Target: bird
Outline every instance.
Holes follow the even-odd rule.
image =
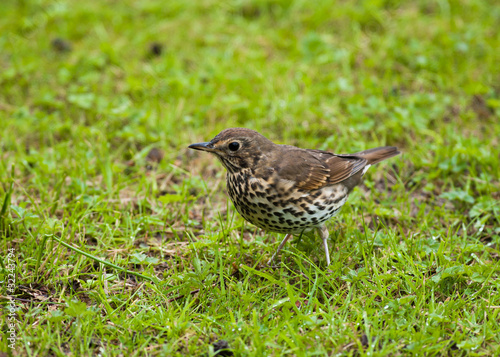
[[[331,265],[327,239],[330,235],[324,223],[337,214],[346,201],[353,188],[359,184],[369,167],[384,160],[400,154],[399,150],[392,146],[379,147],[351,154],[337,154],[327,151],[301,148],[293,146],[276,144],[256,131],[246,128],[229,128],[222,131],[210,141],[191,144],[188,148],[207,152],[216,156],[227,171],[226,179],[227,191],[236,209],[245,220],[268,232],[284,233],[286,235],[267,264],[272,264],[277,255],[292,236],[316,230],[322,239],[326,258],[326,265]]]

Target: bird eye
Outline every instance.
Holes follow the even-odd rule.
[[[240,148],[240,144],[237,142],[233,142],[229,143],[228,147],[230,151],[236,151]]]

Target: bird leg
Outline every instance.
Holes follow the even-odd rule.
[[[286,243],[292,236],[292,234],[286,234],[285,238],[282,241],[279,246],[277,250],[273,255],[268,262],[269,267],[274,260],[277,255],[282,249]]]
[[[323,225],[317,229],[323,241],[324,248],[326,256],[327,266],[330,265],[330,260],[328,244],[327,240],[329,236],[329,233],[325,225]]]

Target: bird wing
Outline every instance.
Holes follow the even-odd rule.
[[[347,155],[339,156],[325,151],[294,148],[293,149],[282,150],[279,162],[275,165],[279,178],[296,182],[296,187],[300,189],[309,190],[314,190],[322,187],[339,183],[354,175],[361,170],[367,164],[367,160],[361,157]]]

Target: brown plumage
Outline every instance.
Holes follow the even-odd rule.
[[[352,154],[336,154],[325,151],[298,148],[293,146],[275,144],[257,132],[249,129],[241,128],[230,128],[223,131],[209,142],[193,144],[188,148],[205,151],[215,154],[227,170],[227,186],[230,197],[239,213],[249,222],[263,229],[287,234],[270,261],[271,262],[292,234],[297,234],[314,229],[318,229],[323,240],[328,265],[330,262],[327,242],[328,234],[324,222],[336,214],[345,203],[351,190],[361,182],[363,175],[370,166],[401,153],[394,147],[380,147]]]

